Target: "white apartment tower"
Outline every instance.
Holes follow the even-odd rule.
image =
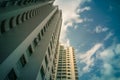
[[[54,72],[53,76],[54,80],[78,80],[78,74],[76,62],[74,50],[72,47],[67,47],[67,48],[63,46],[65,45],[59,45],[58,49],[57,50],[56,58],[54,59],[56,59],[55,62],[54,66],[55,64]]]

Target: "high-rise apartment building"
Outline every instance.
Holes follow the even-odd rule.
[[[57,6],[53,6],[53,4],[54,0],[0,0],[0,80],[52,80],[52,76],[53,76],[52,72],[55,53],[56,53],[56,49],[58,45],[59,40],[59,36],[62,22],[61,13]]]
[[[76,62],[74,50],[72,47],[67,47],[67,48],[63,46],[65,45],[59,45],[58,49],[57,47],[57,52],[54,59],[55,59],[54,62],[54,66],[53,73],[54,71],[53,76],[53,80],[78,80],[78,72]]]

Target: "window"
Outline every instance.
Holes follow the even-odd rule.
[[[62,66],[62,64],[58,64],[58,66]]]
[[[32,47],[31,45],[30,45],[27,50],[28,56],[31,56],[33,52]]]
[[[18,14],[16,23],[19,24],[20,22],[19,23],[20,14],[19,16]]]
[[[57,76],[57,79],[61,79],[61,76]]]
[[[43,36],[44,35],[43,28],[41,31],[41,35]]]
[[[66,67],[69,69],[70,69],[70,66]]]
[[[71,75],[69,72],[68,75]]]
[[[57,75],[61,75],[62,74],[57,72]]]
[[[22,67],[24,67],[26,63],[26,61],[24,55],[22,55],[20,59],[20,61],[22,65]]]
[[[75,77],[76,80],[78,80],[78,77]]]
[[[48,66],[48,62],[47,55],[45,57],[46,68]]]
[[[68,77],[68,79],[71,79],[71,77]]]
[[[29,53],[33,53],[32,46],[31,45],[28,47]]]
[[[24,12],[22,15],[22,22],[26,21],[25,20],[26,13]]]
[[[29,19],[29,10],[26,14],[26,19]]]
[[[17,80],[17,77],[15,72],[13,68],[8,74],[4,80]]]
[[[18,71],[20,72],[27,62],[26,61],[24,56],[23,54],[17,62],[16,65]]]
[[[50,49],[48,47],[48,53],[50,57]]]
[[[13,21],[14,17],[13,16],[10,20],[9,25],[10,23],[10,28],[13,28]]]
[[[66,73],[62,73],[62,75],[66,75]]]
[[[70,72],[70,70],[67,71]]]
[[[35,47],[36,47],[38,43],[38,39],[36,37],[33,42]]]
[[[5,24],[6,20],[3,20],[1,23],[1,27],[0,25],[1,29],[1,33],[4,33],[5,31]]]
[[[39,42],[41,40],[41,36],[39,32],[38,36]]]
[[[33,18],[32,11],[34,10],[31,10],[29,14],[31,19],[32,16]]]
[[[54,67],[52,67],[52,73],[54,73]]]
[[[52,80],[52,77],[50,75],[50,80]]]
[[[50,40],[50,46],[52,50],[52,42]]]
[[[40,71],[42,79],[43,80],[44,80],[45,76],[45,74],[43,66],[42,66]]]
[[[66,75],[62,76],[62,80],[66,80],[66,76],[64,76]]]
[[[61,72],[63,70],[60,69],[59,71],[59,69],[56,71]]]
[[[46,32],[46,27],[44,25],[44,32]]]

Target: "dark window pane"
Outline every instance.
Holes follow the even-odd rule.
[[[25,66],[26,62],[24,55],[22,55],[21,59],[20,57],[20,61],[22,65],[23,68]]]
[[[33,42],[34,42],[34,46],[36,47],[38,43],[38,41],[36,37]]]
[[[42,80],[44,80],[45,76],[45,71],[44,73],[43,65],[40,71],[41,73]]]
[[[1,33],[4,33],[5,31],[5,24],[6,20],[3,20],[1,23],[1,27],[0,25],[1,29]]]
[[[43,28],[41,31],[41,34],[43,37],[44,33]]]
[[[17,80],[17,77],[15,71],[12,69],[8,74],[6,78],[3,80]]]
[[[29,55],[30,55],[30,57],[33,52],[31,45],[28,47]]]
[[[48,47],[48,53],[50,57],[50,49]]]
[[[46,68],[48,64],[47,54],[45,57]]]

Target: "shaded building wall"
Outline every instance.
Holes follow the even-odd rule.
[[[8,0],[4,1],[0,1],[0,48],[0,80],[6,80],[10,79],[15,80],[42,80],[46,79],[48,80],[52,77],[51,70],[53,62],[54,55],[56,50],[56,47],[59,41],[59,37],[62,21],[61,15],[62,15],[61,11],[60,10],[59,11],[57,6],[53,6],[53,0],[14,0],[16,1]],[[10,5],[13,4],[15,5]]]

